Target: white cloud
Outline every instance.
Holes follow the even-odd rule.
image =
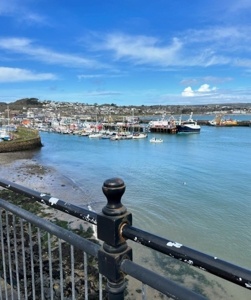
[[[247,27],[243,28],[233,27],[211,27],[203,30],[189,30],[181,33],[179,37],[175,36],[169,41],[160,40],[156,37],[146,36],[141,35],[137,36],[128,35],[121,33],[115,33],[100,37],[103,41],[92,45],[92,50],[109,51],[114,54],[114,61],[129,61],[136,65],[146,65],[159,66],[163,68],[175,66],[199,66],[206,67],[216,65],[232,64],[233,48],[237,49],[240,48],[240,42],[245,40],[247,50],[251,45],[251,40],[247,33],[251,30]]]
[[[182,96],[185,97],[191,97],[195,96],[195,94],[191,87],[187,87],[187,89],[186,87],[182,93]]]
[[[32,11],[27,7],[27,3],[24,1],[21,2],[17,0],[9,0],[7,1],[2,1],[2,3],[0,3],[0,15],[3,15],[15,19],[15,21],[24,23],[32,25],[37,24],[49,25],[48,24],[46,20],[46,17],[42,15]]]
[[[62,53],[56,52],[47,48],[34,46],[32,41],[28,39],[24,38],[6,38],[4,39],[0,39],[0,48],[12,52],[26,55],[29,59],[33,59],[44,62],[50,64],[56,64],[73,67],[85,67],[92,68],[97,67],[102,68],[106,66],[103,64],[99,64],[97,61],[83,58],[79,56]]]
[[[184,89],[183,93],[182,91],[182,96],[185,97],[189,97],[204,96],[210,94],[211,94],[216,91],[216,87],[210,88],[210,85],[206,84],[202,84],[197,90],[193,91],[193,90],[190,86]]]
[[[221,84],[222,83],[231,81],[234,79],[231,77],[222,77],[210,76],[206,76],[204,77],[200,77],[195,79],[189,78],[188,78],[181,80],[179,84],[182,85],[197,85],[202,82],[208,82]],[[250,64],[251,66],[251,63]]]
[[[19,16],[19,21],[26,22],[26,23],[35,24],[35,23],[39,24],[48,25],[46,20],[44,16],[43,16],[35,13],[29,12],[31,13],[24,13],[23,15]]]
[[[80,75],[77,76],[79,80],[84,79],[93,79],[102,77],[102,75],[101,74],[91,75],[82,75],[84,74]]]
[[[203,93],[212,91],[216,89],[215,87],[211,89],[210,90],[210,86],[207,84],[203,84],[203,86],[202,84],[198,90],[196,91],[201,92]]]
[[[198,84],[199,80],[197,79],[184,79],[179,83],[182,85],[187,85],[187,84],[191,85]]]
[[[113,91],[98,90],[94,91],[89,91],[83,95],[90,97],[100,97],[113,96],[117,96],[121,95],[121,92]]]
[[[111,34],[106,37],[105,43],[104,41],[103,45],[103,49],[113,51],[115,54],[115,60],[128,59],[132,61],[136,64],[149,64],[163,66],[169,66],[175,64],[177,64],[179,53],[182,47],[182,44],[180,40],[176,38],[173,38],[170,44],[165,46],[160,46],[161,42],[156,38],[145,36],[131,36],[123,34]]]
[[[51,80],[55,80],[56,76],[50,73],[35,73],[29,70],[16,68],[0,67],[0,82],[11,82],[30,81],[36,81]]]

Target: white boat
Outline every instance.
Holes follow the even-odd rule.
[[[102,138],[103,133],[102,135],[102,133],[95,132],[90,134],[89,133],[89,138]]]
[[[125,132],[121,132],[120,135],[122,139],[132,139],[133,138],[133,134],[127,131]]]
[[[100,138],[105,139],[110,139],[111,137],[111,135],[106,133],[107,134],[102,134],[102,137]]]
[[[181,117],[180,117],[178,125],[176,125],[177,133],[199,133],[201,128],[200,125],[196,124],[198,123],[192,119],[192,117],[193,113],[191,111],[190,117],[185,121],[181,121]]]
[[[166,128],[170,129],[175,128],[176,124],[177,124],[177,120],[172,116],[171,115],[168,119],[164,118],[166,117],[166,114],[164,114],[160,120],[153,121],[153,120],[149,122],[149,127],[150,131],[159,128]]]
[[[149,140],[151,141],[149,142],[154,143],[161,143],[164,141],[161,139],[156,139],[155,137]]]
[[[6,130],[0,130],[0,140],[4,140],[7,141],[11,139],[10,135],[9,134]]]
[[[143,133],[133,133],[133,134],[132,138],[135,139],[140,139],[148,137],[147,136],[147,134]]]
[[[111,142],[112,141],[116,140],[120,140],[123,138],[119,135],[121,134],[117,134],[110,137]]]
[[[82,131],[80,135],[83,136],[88,136],[92,133],[91,132],[83,131],[83,133]]]

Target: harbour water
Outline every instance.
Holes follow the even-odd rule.
[[[150,133],[147,139],[113,141],[70,135],[41,132],[40,135],[44,146],[35,153],[35,158],[44,165],[51,166],[74,182],[78,189],[80,197],[77,205],[90,205],[94,210],[100,211],[107,201],[102,192],[102,184],[107,178],[118,177],[123,179],[127,187],[122,202],[133,215],[133,225],[142,229],[178,242],[190,247],[246,268],[251,269],[251,237],[250,228],[251,202],[251,162],[250,158],[251,142],[251,127],[218,127],[202,126],[200,134],[186,134],[180,135],[156,134],[155,136],[163,139],[163,143],[153,144],[148,140],[155,135]],[[244,291],[239,299],[251,299],[251,294]],[[70,203],[72,199],[62,199]],[[231,291],[234,300],[236,295]],[[238,294],[242,293],[237,288]]]

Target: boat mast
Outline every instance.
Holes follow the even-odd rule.
[[[134,132],[134,108],[132,108],[132,120],[133,130],[133,134]]]

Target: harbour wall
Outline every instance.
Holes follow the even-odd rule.
[[[37,148],[42,147],[41,139],[39,135],[38,137],[27,140],[15,141],[16,140],[10,141],[5,141],[0,143],[0,153],[12,152],[19,151],[29,150]]]

